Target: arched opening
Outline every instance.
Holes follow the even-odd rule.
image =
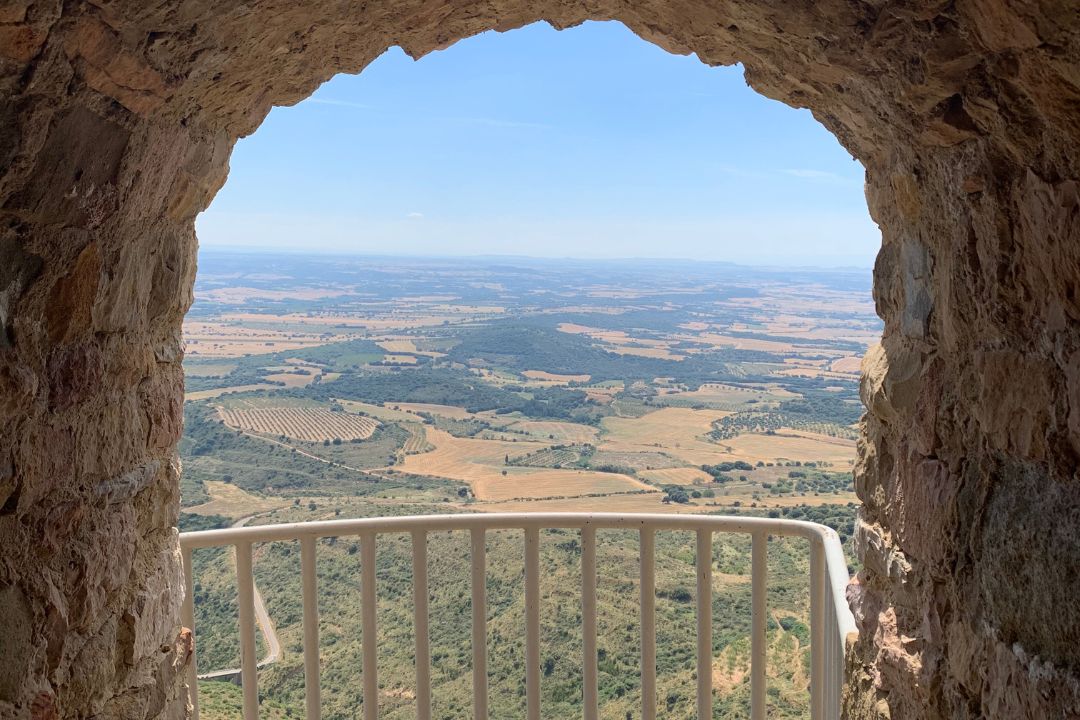
[[[856,516],[851,481],[858,416],[857,369],[862,352],[881,335],[870,297],[868,265],[879,239],[864,210],[862,169],[808,117],[749,92],[738,68],[723,71],[669,55],[615,25],[560,31],[538,26],[474,39],[418,61],[386,55],[355,78],[338,78],[296,108],[278,110],[234,152],[230,180],[198,224],[201,245],[232,244],[228,255],[203,252],[187,336],[186,437],[181,443],[182,530],[228,525],[258,513],[255,524],[453,512],[686,512],[828,522],[849,541]],[[542,709],[565,717],[582,713],[580,542],[573,532],[541,533]],[[600,532],[598,554],[601,671],[597,686],[607,717],[639,713],[641,706],[638,605],[636,534]],[[809,548],[776,537],[772,542],[767,631],[769,712],[787,715],[809,712],[810,607]],[[751,705],[750,552],[745,537],[717,535],[713,630],[711,695],[721,717],[748,717]],[[694,712],[694,536],[672,533],[657,537],[657,613],[662,619],[654,705],[673,718]],[[361,675],[360,599],[335,586],[358,572],[362,541],[346,536],[318,548],[322,626],[322,711],[332,717],[369,702]],[[469,577],[468,538],[432,537],[426,543],[441,572],[430,589],[433,715],[460,715],[468,705],[470,627],[460,618]],[[488,711],[497,718],[525,714],[527,698],[518,692],[524,658],[521,538],[493,533],[487,541],[489,598]],[[295,645],[303,623],[296,548],[273,545],[256,551],[256,584],[273,623],[257,651],[263,711],[303,704],[303,655],[274,653],[274,644]],[[195,620],[202,706],[240,708],[242,689],[209,681],[234,676],[240,660],[230,555],[204,560],[196,550]],[[381,714],[407,713],[422,702],[413,671],[412,595],[382,588],[410,582],[408,540],[380,542],[379,672]],[[862,271],[800,268],[849,262],[861,242],[868,245]],[[837,223],[838,207],[861,205],[861,217]],[[788,266],[787,270],[734,267],[709,260]],[[873,234],[843,238],[861,218]],[[517,93],[490,80],[491,73],[511,79]]]
[[[795,110],[748,90],[740,66],[711,68],[692,56],[673,55],[636,37],[619,23],[590,23],[562,32],[540,23],[506,33],[486,33],[414,61],[394,47],[356,76],[338,75],[297,106],[276,108],[254,135],[239,141],[232,157],[229,181],[197,222],[201,247],[280,249],[325,253],[461,255],[540,255],[546,257],[633,257],[723,261],[758,265],[869,268],[880,244],[880,233],[865,212],[864,171],[805,110]]]
[[[5,639],[0,700],[17,714],[160,716],[185,712],[177,691],[191,639],[177,624],[182,596],[175,531],[182,382],[179,330],[194,275],[193,219],[220,186],[234,140],[253,131],[272,105],[298,102],[334,73],[359,70],[393,44],[417,56],[483,30],[515,28],[543,18],[563,28],[591,19],[615,19],[672,52],[694,52],[709,64],[745,63],[749,84],[764,94],[811,111],[866,166],[868,207],[884,233],[875,273],[875,299],[886,328],[881,348],[864,367],[863,396],[868,407],[856,486],[864,505],[859,530],[866,582],[851,591],[861,632],[849,669],[847,706],[850,717],[1064,717],[1075,710],[1079,608],[1072,600],[1078,523],[1072,486],[1077,449],[1077,184],[1077,17],[1067,8],[1026,8],[995,0],[930,7],[835,4],[689,3],[331,4],[264,1],[225,8],[189,5],[125,6],[14,4],[2,13],[5,163],[0,199],[3,216],[0,503]]]

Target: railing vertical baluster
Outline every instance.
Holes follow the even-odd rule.
[[[182,560],[185,578],[185,595],[182,607],[182,621],[192,634],[192,639],[194,643],[194,572],[191,547],[182,547]],[[196,660],[196,654],[194,651],[189,660],[187,672],[187,682],[190,701],[192,705],[191,720],[198,720],[199,716],[198,697],[198,682]]]
[[[474,720],[488,720],[488,686],[487,663],[486,614],[486,536],[484,528],[471,529],[471,549],[472,571],[471,583],[472,599],[472,646],[473,668],[473,696]]]
[[[766,646],[767,609],[767,560],[768,536],[765,532],[757,531],[752,534],[752,569],[751,574],[752,590],[751,649],[751,720],[766,720],[766,669],[767,665]]]
[[[431,687],[428,594],[427,535],[423,529],[412,532],[414,588],[413,589],[414,603],[415,652],[416,676],[416,720],[431,720]]]
[[[817,539],[811,541],[810,573],[811,579],[811,720],[824,720],[824,678],[825,596],[825,578],[826,570],[823,544]]]
[[[583,711],[585,720],[598,720],[598,668],[597,645],[597,613],[596,528],[587,525],[582,530],[581,536],[582,558],[581,562],[582,584],[583,654]]]
[[[300,539],[301,549],[302,598],[303,610],[303,640],[306,716],[306,720],[319,720],[321,714],[320,681],[319,616],[317,593],[317,576],[316,537],[307,534]]]
[[[832,607],[832,617],[831,630],[833,641],[833,701],[835,716],[839,719],[842,709],[842,693],[844,664],[843,663],[843,641],[839,634],[839,623],[834,600]]]
[[[539,530],[535,525],[525,529],[526,653],[526,692],[527,720],[540,720],[540,648],[539,644],[540,626],[539,557]]]
[[[378,716],[377,635],[376,551],[376,534],[372,531],[361,533],[361,559],[362,649],[363,699],[363,720],[377,720]]]
[[[655,613],[655,532],[650,526],[640,530],[640,549],[641,665],[642,720],[656,720],[656,636]]]
[[[826,718],[839,718],[840,712],[840,687],[842,676],[842,664],[838,659],[840,646],[834,596],[831,584],[826,582],[827,596],[827,613],[828,617],[825,630],[828,638],[827,671],[826,675],[828,704]]]
[[[832,630],[829,585],[826,581],[824,592],[824,620],[823,633],[824,639],[823,652],[823,710],[825,718],[835,718],[832,714],[832,693],[831,684],[833,679],[832,658]]]
[[[697,533],[696,563],[697,579],[697,707],[699,720],[711,720],[712,714],[712,531],[699,529]]]
[[[254,592],[252,546],[250,542],[242,541],[235,544],[238,590],[243,709],[243,720],[257,720],[259,711],[254,606]]]

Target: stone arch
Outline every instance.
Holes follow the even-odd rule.
[[[443,0],[256,0],[246,3],[9,1],[0,8],[0,464],[0,716],[45,718],[93,715],[147,718],[183,714],[180,675],[191,639],[178,625],[181,591],[175,529],[182,382],[180,324],[191,299],[196,247],[192,221],[224,181],[231,145],[254,130],[273,104],[295,104],[336,72],[357,72],[392,44],[416,57],[487,29],[507,30],[541,19],[563,28],[591,19],[616,19],[647,40],[713,64],[744,63],[748,82],[762,94],[811,111],[866,168],[868,207],[884,233],[875,273],[875,297],[886,335],[865,363],[862,391],[867,406],[855,483],[864,505],[858,533],[863,570],[850,593],[862,633],[852,658],[846,700],[850,717],[1064,717],[1080,712],[1080,606],[1073,594],[1080,576],[1080,504],[1074,467],[1080,456],[1080,61],[1080,15],[1069,3],[984,0],[868,2],[751,0],[493,0],[482,2]]]

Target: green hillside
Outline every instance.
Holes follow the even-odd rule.
[[[599,684],[604,718],[636,717],[640,699],[637,534],[603,530],[598,534]],[[357,538],[321,540],[318,572],[321,620],[323,715],[330,720],[356,717],[363,703],[361,664],[360,552]],[[549,531],[542,534],[542,680],[544,718],[566,718],[580,715],[581,669],[580,548],[576,531]],[[469,717],[471,705],[469,539],[466,533],[432,535],[429,541],[434,718]],[[664,532],[657,539],[658,702],[665,718],[694,717],[695,667],[695,555],[693,534]],[[776,539],[770,543],[769,618],[770,718],[797,718],[806,715],[808,660],[806,542]],[[524,645],[523,542],[520,531],[489,533],[487,590],[491,717],[521,717],[524,713]],[[713,552],[716,718],[743,718],[747,714],[750,601],[748,537],[717,534]],[[380,716],[392,720],[414,717],[411,544],[407,536],[380,536],[378,552],[378,579]],[[299,550],[296,543],[274,543],[256,550],[256,579],[283,642],[284,660],[259,673],[263,700],[298,714],[304,703]],[[199,551],[216,557],[209,563],[200,563],[199,610],[200,656],[219,668],[236,662],[235,602],[231,598],[231,564],[223,551]],[[277,513],[275,523],[335,516],[329,508],[297,508]],[[238,707],[229,710],[226,695],[218,695],[206,718],[238,716]],[[381,507],[378,514],[416,513],[416,506]]]

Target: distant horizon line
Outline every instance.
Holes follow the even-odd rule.
[[[756,269],[779,270],[851,271],[864,272],[873,270],[873,264],[821,265],[794,264],[786,265],[766,262],[751,264],[727,260],[678,257],[623,256],[615,257],[542,256],[513,253],[439,254],[435,253],[403,253],[399,254],[312,248],[249,246],[200,245],[198,252],[262,255],[300,255],[325,257],[408,259],[449,260],[523,260],[546,261],[570,261],[586,263],[655,262],[676,264],[683,263],[699,263]]]

